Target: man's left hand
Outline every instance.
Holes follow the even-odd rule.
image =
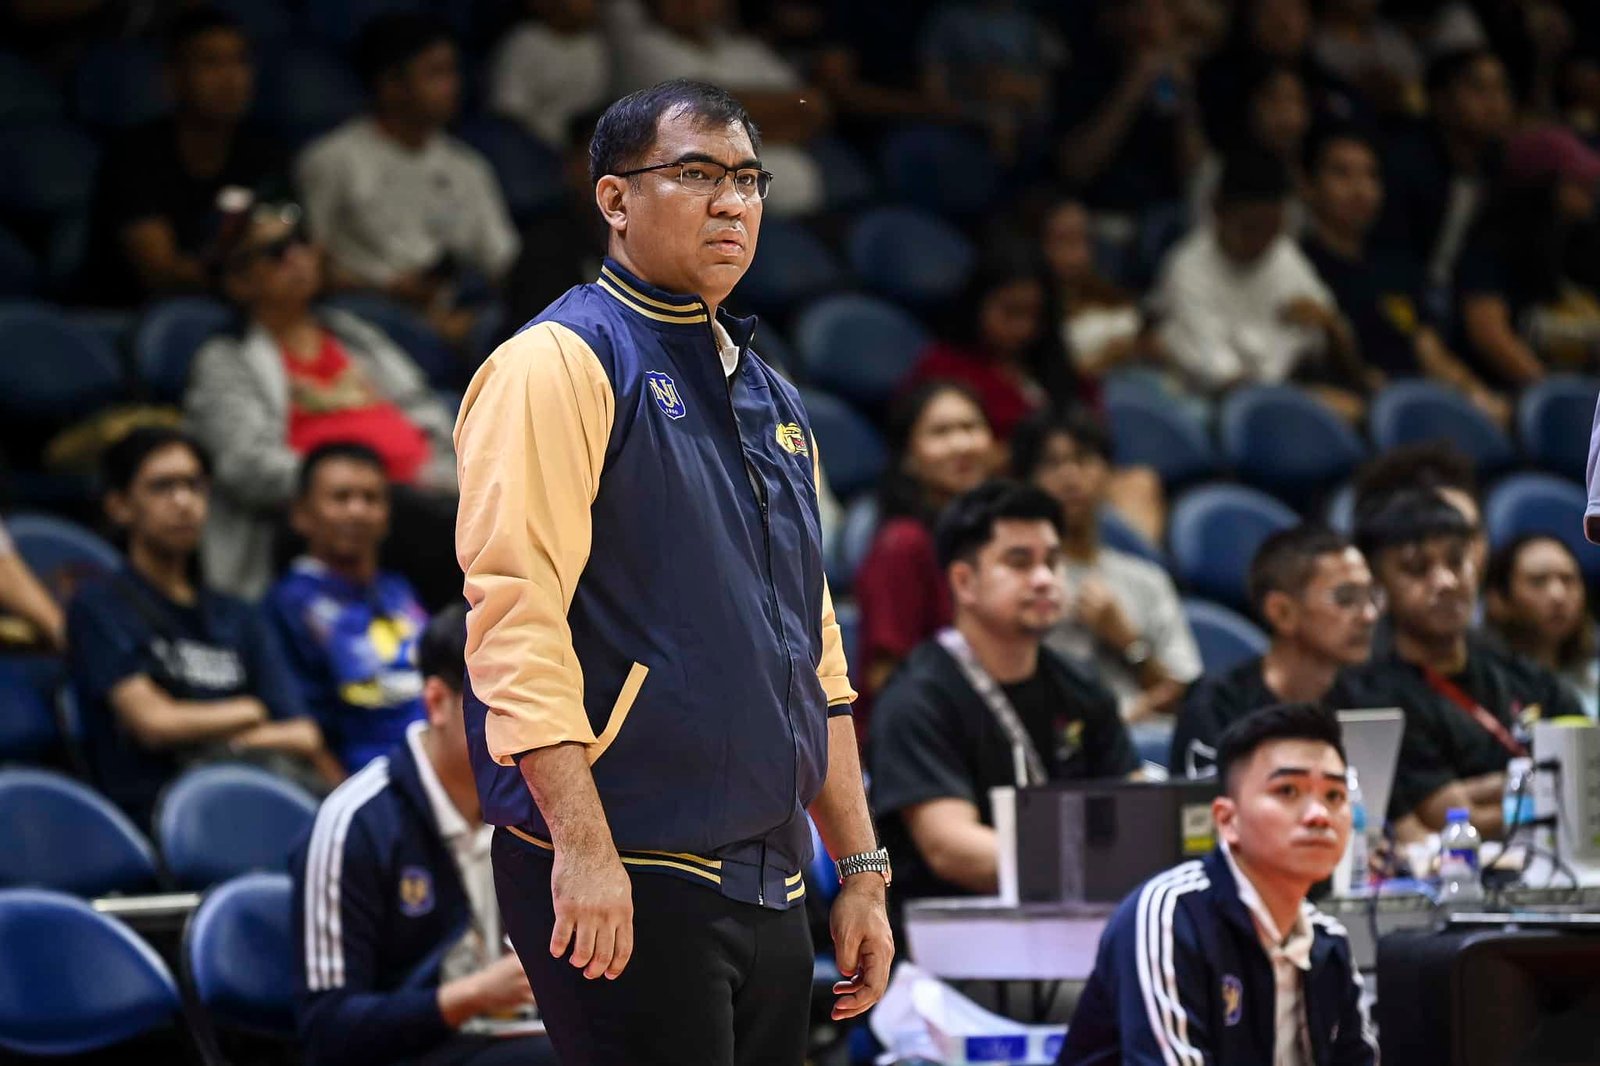
[[[873,871],[854,875],[846,879],[832,907],[830,925],[837,967],[847,979],[834,984],[833,991],[838,998],[831,1015],[835,1022],[859,1016],[876,1004],[886,989],[895,950],[887,916],[885,900],[886,888],[880,875]]]

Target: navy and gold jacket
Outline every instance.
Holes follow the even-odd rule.
[[[711,315],[701,300],[652,288],[608,259],[597,282],[571,289],[495,352],[477,373],[464,398],[455,433],[461,491],[456,544],[469,603],[467,727],[485,817],[533,846],[548,848],[548,832],[514,761],[523,752],[564,742],[584,744],[616,846],[631,870],[679,875],[748,902],[785,909],[804,895],[800,873],[811,852],[805,812],[826,777],[829,714],[847,712],[853,693],[823,571],[813,435],[797,393],[750,349],[755,320]],[[729,342],[740,348],[737,367],[726,377],[719,353]]]

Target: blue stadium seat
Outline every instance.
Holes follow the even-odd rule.
[[[1497,484],[1489,494],[1484,511],[1484,524],[1492,546],[1498,547],[1523,534],[1532,533],[1549,534],[1568,546],[1577,558],[1588,583],[1594,588],[1600,581],[1600,548],[1587,542],[1583,533],[1583,516],[1587,503],[1587,495],[1584,489],[1568,479],[1545,473],[1527,473],[1508,477]]]
[[[211,337],[238,328],[237,315],[226,305],[210,297],[175,297],[151,305],[140,318],[133,340],[133,356],[137,378],[154,400],[180,404],[188,383],[190,366],[197,351]]]
[[[882,147],[880,162],[890,196],[942,214],[969,216],[983,212],[994,200],[1000,185],[1000,168],[987,142],[975,133],[946,126],[922,125],[901,128],[889,135]]]
[[[1219,435],[1224,458],[1243,481],[1288,501],[1302,505],[1339,480],[1348,476],[1366,456],[1366,446],[1349,425],[1310,395],[1297,387],[1256,385],[1235,389],[1224,399],[1219,416]]]
[[[1106,507],[1099,512],[1098,523],[1100,540],[1105,546],[1146,560],[1165,568],[1166,562],[1158,548],[1150,543],[1144,536],[1112,508]]]
[[[111,1047],[177,1023],[182,1009],[179,993],[170,971],[153,949],[120,922],[96,912],[86,903],[58,893],[34,889],[0,890],[0,990],[0,1048],[18,1054],[52,1058],[81,1055]]]
[[[289,852],[314,822],[317,803],[306,791],[260,768],[246,765],[220,764],[191,770],[169,785],[161,797],[155,819],[157,841],[168,872],[180,888],[198,889],[253,871],[286,871]]]
[[[1325,504],[1323,520],[1329,527],[1348,536],[1353,534],[1354,525],[1355,488],[1353,483],[1346,483],[1332,493]]]
[[[460,138],[483,154],[495,171],[510,214],[519,224],[562,204],[566,191],[562,159],[554,150],[527,132],[520,124],[499,115],[483,113],[465,120],[457,131]]]
[[[1225,673],[1247,660],[1264,654],[1269,644],[1269,637],[1249,619],[1229,608],[1203,599],[1185,598],[1182,604],[1184,613],[1198,645],[1205,675]]]
[[[231,880],[207,893],[185,927],[182,953],[184,978],[201,1009],[199,1035],[202,1048],[215,1049],[218,1029],[287,1040],[295,1035],[294,1001],[297,989],[291,921],[291,880],[287,874],[250,873]]]
[[[123,130],[152,120],[167,112],[170,106],[163,83],[162,58],[154,47],[137,42],[107,41],[91,46],[75,65],[73,84],[74,111],[81,120],[94,127],[107,130]]]
[[[88,897],[118,892],[133,893],[154,890],[158,881],[155,853],[141,831],[109,801],[81,783],[54,772],[28,768],[0,769],[0,838],[0,886],[36,886]]]
[[[801,394],[827,475],[829,485],[838,496],[846,498],[872,486],[882,474],[887,458],[885,446],[874,425],[833,395],[804,389]]]
[[[812,859],[807,871],[808,890],[819,894],[824,903],[831,903],[838,893],[840,886],[837,869],[827,850],[815,825],[808,817],[812,848]]]
[[[844,596],[852,588],[855,575],[871,547],[878,525],[878,507],[875,492],[864,491],[846,506],[844,516],[828,550],[826,564],[828,582],[834,597]]]
[[[1114,462],[1122,466],[1148,466],[1155,470],[1169,492],[1214,474],[1219,466],[1215,452],[1203,426],[1180,406],[1169,400],[1128,391],[1106,402],[1106,419],[1112,434]]]
[[[354,314],[382,331],[416,363],[432,386],[438,389],[459,389],[465,385],[466,364],[431,327],[423,317],[411,308],[382,296],[368,293],[345,293],[327,300],[327,305]]]
[[[1297,515],[1283,503],[1255,489],[1237,485],[1213,484],[1196,487],[1179,498],[1172,510],[1168,530],[1170,552],[1178,578],[1194,594],[1237,608],[1246,607],[1245,581],[1250,562],[1263,540],[1272,533],[1298,524]]]
[[[0,124],[0,159],[6,160],[6,167],[0,167],[0,211],[36,219],[55,219],[86,211],[94,185],[100,150],[91,136],[73,125],[53,120],[22,120]]]
[[[804,224],[790,220],[775,218],[762,223],[759,239],[759,252],[735,291],[736,299],[758,313],[769,315],[785,313],[801,303],[824,295],[840,286],[845,278],[844,270],[828,247]]]
[[[40,265],[36,256],[24,243],[4,228],[0,228],[0,299],[9,299],[32,296],[38,291],[40,282]]]
[[[794,330],[809,382],[864,407],[881,407],[911,372],[930,337],[921,325],[902,309],[872,297],[855,294],[829,296],[807,307],[798,316]]]
[[[1404,380],[1387,385],[1374,399],[1369,410],[1369,429],[1376,448],[1385,450],[1404,445],[1442,439],[1471,456],[1479,468],[1480,477],[1504,470],[1515,460],[1515,451],[1508,437],[1462,394],[1433,382],[1424,380]]]
[[[23,560],[60,603],[68,602],[72,591],[85,580],[116,569],[122,565],[122,557],[110,544],[92,532],[65,519],[39,514],[21,514],[7,520],[7,527]]]
[[[752,343],[753,348],[760,358],[792,383],[798,381],[797,375],[802,365],[789,341],[768,323],[763,322],[758,325]]]
[[[920,306],[929,306],[958,295],[968,280],[976,256],[970,241],[943,219],[916,208],[894,206],[871,210],[857,219],[848,236],[848,254],[853,270],[868,287],[893,299]]]
[[[100,338],[45,304],[11,303],[0,307],[0,392],[0,413],[30,423],[62,421],[89,414],[120,396],[124,390],[123,371],[115,353]]]
[[[876,179],[871,168],[846,141],[834,137],[820,137],[808,142],[806,147],[822,176],[825,209],[842,210],[857,207],[871,200],[876,194]]]
[[[34,761],[48,755],[61,744],[61,731],[54,705],[54,696],[60,682],[61,661],[49,655],[0,656],[0,763]]]
[[[1522,451],[1527,459],[1544,470],[1581,481],[1585,476],[1590,433],[1600,392],[1600,379],[1570,375],[1553,375],[1525,389],[1519,398],[1517,423]]]
[[[290,47],[262,66],[258,113],[294,148],[336,126],[359,112],[365,103],[363,90],[355,74],[338,56],[315,46],[301,44]]]
[[[0,122],[59,119],[64,109],[61,95],[47,74],[30,60],[12,51],[0,51]]]

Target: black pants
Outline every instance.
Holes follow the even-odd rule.
[[[496,831],[492,851],[496,886],[506,930],[522,960],[561,1066],[801,1066],[806,1054],[814,953],[804,907],[775,911],[726,899],[710,886],[702,887],[667,874],[629,870],[633,883],[635,948],[629,965],[616,981],[585,979],[580,970],[548,953],[554,918],[550,889],[552,857],[503,830]]]

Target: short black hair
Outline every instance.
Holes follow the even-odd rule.
[[[1323,525],[1316,523],[1304,523],[1274,533],[1263,541],[1251,562],[1247,578],[1247,590],[1249,601],[1259,617],[1265,620],[1264,604],[1268,594],[1276,591],[1296,596],[1303,592],[1313,573],[1317,560],[1324,555],[1342,553],[1353,546],[1349,538]]]
[[[1437,56],[1427,66],[1424,77],[1426,93],[1430,98],[1451,88],[1471,71],[1472,67],[1487,58],[1500,62],[1499,56],[1491,49],[1483,46],[1470,46],[1447,51]]]
[[[370,446],[352,441],[335,441],[318,445],[303,458],[298,469],[296,493],[298,498],[304,498],[313,486],[316,472],[323,463],[335,460],[347,460],[372,467],[387,478],[387,469],[381,456]]]
[[[950,503],[941,514],[935,529],[935,544],[939,565],[946,570],[955,561],[969,561],[993,539],[995,522],[1006,519],[1041,520],[1050,522],[1059,535],[1063,529],[1059,503],[1040,489],[1010,479],[993,479],[967,492]]]
[[[1282,160],[1263,150],[1256,148],[1236,150],[1226,158],[1216,196],[1217,206],[1224,206],[1268,202],[1284,202],[1289,195],[1291,188],[1288,170]]]
[[[1475,500],[1480,498],[1472,459],[1452,444],[1442,440],[1401,446],[1390,450],[1364,466],[1354,478],[1354,512],[1358,515],[1382,505],[1383,500],[1397,492],[1412,489],[1449,489],[1463,492]]]
[[[184,50],[198,38],[205,34],[216,31],[225,31],[247,37],[243,26],[239,20],[230,14],[210,6],[198,6],[181,11],[172,19],[167,28],[164,40],[164,52],[168,62],[180,61]]]
[[[1348,761],[1342,742],[1342,729],[1334,711],[1320,704],[1300,702],[1276,704],[1251,712],[1228,727],[1219,738],[1216,759],[1217,773],[1226,792],[1232,794],[1235,772],[1265,743],[1281,740],[1303,740],[1327,743],[1338,753],[1340,760],[1348,766]]]
[[[678,112],[693,116],[706,126],[724,126],[736,122],[744,128],[756,157],[760,155],[762,144],[759,131],[742,104],[727,91],[715,85],[688,79],[674,79],[631,93],[610,105],[596,123],[589,150],[589,177],[592,185],[604,176],[630,169],[654,146],[660,120],[669,113]]]
[[[1302,163],[1308,176],[1313,177],[1333,145],[1341,143],[1354,143],[1365,147],[1378,161],[1381,170],[1382,157],[1377,148],[1375,139],[1368,131],[1357,125],[1347,122],[1327,122],[1314,125],[1307,138],[1302,153]]]
[[[205,450],[194,437],[178,428],[166,426],[141,426],[130,431],[104,450],[100,464],[100,477],[102,492],[125,492],[131,487],[144,463],[154,453],[172,445],[181,445],[189,449],[196,458],[205,474],[210,475],[210,460]]]
[[[1476,532],[1460,511],[1432,489],[1409,489],[1395,492],[1358,518],[1355,540],[1358,548],[1376,565],[1378,553],[1388,549],[1421,543],[1439,537],[1470,539]]]
[[[404,66],[423,52],[439,43],[454,43],[454,37],[446,23],[431,15],[420,12],[394,11],[378,15],[364,24],[357,38],[353,52],[355,69],[369,92],[374,91],[383,78]]]
[[[1043,461],[1045,450],[1052,437],[1060,435],[1070,438],[1077,447],[1090,452],[1101,459],[1110,462],[1112,457],[1112,442],[1110,433],[1102,422],[1081,410],[1071,409],[1064,411],[1045,409],[1031,416],[1018,425],[1013,433],[1011,444],[1012,474],[1020,481],[1029,481]]]
[[[464,690],[466,673],[465,660],[467,610],[464,603],[446,607],[434,615],[427,624],[418,645],[418,668],[423,677],[437,677],[458,693]]]

